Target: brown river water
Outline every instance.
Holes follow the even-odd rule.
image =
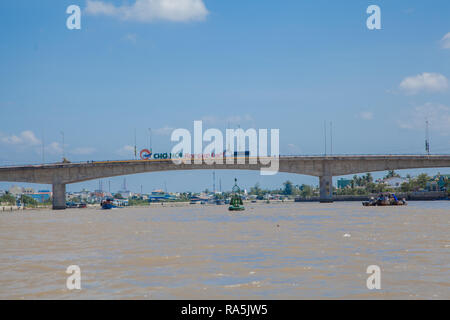
[[[310,299],[450,299],[450,201],[411,202],[405,207],[364,207],[358,202],[345,202],[329,204],[309,203],[246,204],[246,211],[236,213],[228,212],[226,206],[204,205],[187,205],[179,207],[159,206],[106,210],[96,208],[67,210],[56,212],[42,210],[0,213],[0,299]],[[77,264],[81,270],[81,290],[67,290],[66,285],[66,267]],[[365,284],[369,275],[365,272],[369,265],[378,265],[381,269],[381,290],[369,290]]]

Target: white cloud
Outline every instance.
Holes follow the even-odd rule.
[[[247,114],[246,115],[240,116],[231,116],[227,118],[226,117],[226,121],[230,123],[231,124],[240,124],[244,122],[246,122],[253,121],[253,117],[251,115]]]
[[[87,5],[85,11],[86,13],[94,15],[104,15],[113,16],[118,14],[118,8],[116,7],[111,3],[106,3],[102,1],[88,0]]]
[[[27,130],[22,132],[18,135],[0,135],[0,142],[4,143],[5,144],[21,146],[33,146],[37,145],[41,143],[40,141],[35,135],[32,131]]]
[[[126,145],[116,151],[116,155],[117,154],[121,156],[134,156],[134,154],[135,148],[133,146],[129,145]]]
[[[242,115],[223,117],[219,117],[211,115],[204,116],[201,120],[207,124],[212,125],[222,125],[227,124],[234,125],[238,125],[242,124],[246,122],[250,122],[254,120],[252,116],[248,114],[244,114],[246,115]]]
[[[77,155],[89,155],[95,152],[95,148],[89,147],[78,147],[80,148],[76,148],[70,153]]]
[[[34,153],[41,154],[43,149],[41,147],[42,141],[36,137],[34,133],[30,130],[26,130],[17,135],[5,135],[0,133],[0,144],[3,144],[13,146],[15,150],[21,152],[33,150]],[[56,155],[61,156],[63,152],[63,148],[61,143],[57,142],[52,142],[45,145],[45,154]],[[77,150],[78,151],[86,151],[87,148],[81,148],[74,150],[76,151],[71,153],[75,154]],[[66,149],[68,144],[65,144]]]
[[[372,112],[368,111],[362,111],[364,112],[360,112],[357,116],[358,116],[358,118],[365,120],[372,120],[374,115],[373,114]]]
[[[104,1],[92,0],[88,0],[85,12],[92,15],[103,15],[115,17],[123,20],[127,20],[143,22],[150,22],[158,20],[164,20],[178,22],[198,20],[204,20],[209,13],[203,1],[204,0],[137,0],[131,5],[114,6],[116,5]]]
[[[128,33],[130,34],[126,34],[123,39],[128,42],[133,43],[131,44],[136,44],[137,40],[137,35],[132,33]]]
[[[400,88],[406,92],[410,94],[415,94],[421,91],[434,92],[444,91],[448,89],[449,85],[448,80],[444,75],[437,73],[428,73],[426,72],[418,75],[405,78],[400,84]]]
[[[217,124],[218,120],[219,119],[215,116],[209,115],[205,116],[204,115],[201,119],[204,123],[209,124]]]
[[[166,136],[171,135],[171,134],[175,129],[175,128],[167,126],[165,126],[162,128],[154,129],[153,132],[154,133],[157,135]]]
[[[441,44],[442,48],[446,49],[450,49],[450,32],[445,35],[444,36],[441,40]]]
[[[291,143],[287,145],[288,149],[291,154],[295,154],[297,155],[301,153],[301,148],[294,144]]]
[[[425,104],[414,108],[409,117],[404,120],[399,120],[398,123],[401,128],[408,129],[425,130],[425,121],[428,120],[430,127],[433,131],[445,136],[450,135],[450,107],[444,105],[431,103],[427,103]]]
[[[53,142],[45,146],[45,149],[46,153],[52,154],[55,155],[62,155],[63,150],[61,144],[57,142]]]

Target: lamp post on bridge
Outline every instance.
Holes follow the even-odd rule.
[[[65,157],[65,150],[64,143],[65,145],[64,136],[64,131],[59,132],[61,133],[62,137],[62,159],[64,163]]]

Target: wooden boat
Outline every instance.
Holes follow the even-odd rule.
[[[403,199],[398,199],[394,193],[385,192],[379,194],[376,199],[372,197],[369,201],[366,201],[362,202],[363,206],[392,206],[407,205],[406,201],[403,197]]]

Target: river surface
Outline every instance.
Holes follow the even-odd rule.
[[[297,203],[247,204],[247,211],[235,213],[228,212],[226,206],[187,205],[182,207],[158,206],[110,210],[88,209],[74,209],[62,211],[33,211],[0,213],[0,299],[310,299],[450,299],[450,201],[411,202],[405,207],[362,207],[360,202],[339,202],[331,204]],[[67,290],[66,285],[66,267],[77,264],[81,270],[81,290]],[[381,270],[381,290],[369,290],[365,284],[369,275],[365,272],[369,265],[378,265]]]

